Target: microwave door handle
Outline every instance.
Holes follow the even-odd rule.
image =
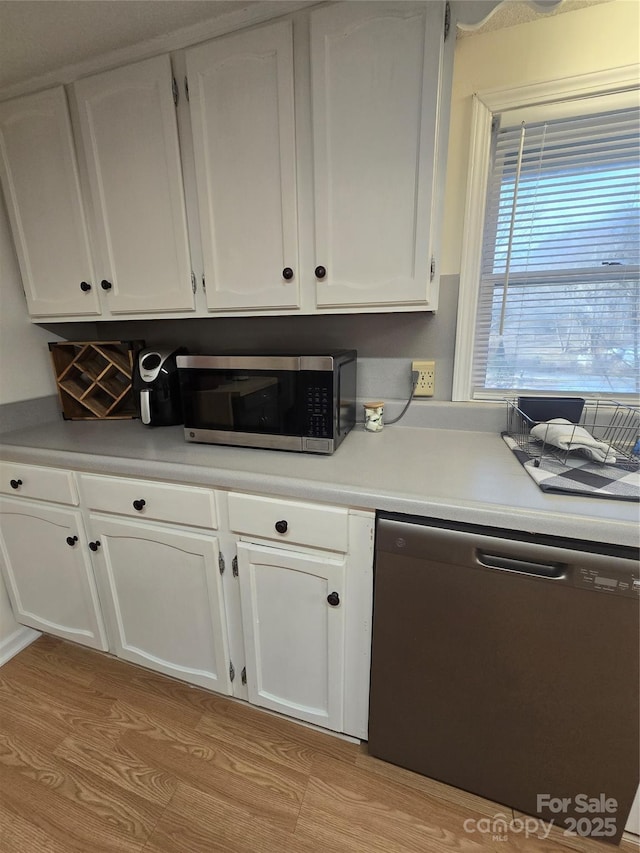
[[[140,401],[141,417],[142,423],[147,425],[151,423],[150,406],[149,397],[150,393],[149,389],[140,390]]]

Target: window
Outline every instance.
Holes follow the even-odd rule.
[[[467,221],[475,217],[475,234],[468,234],[461,273],[461,302],[454,383],[454,399],[505,397],[524,392],[589,394],[627,400],[640,394],[640,119],[636,76],[635,88],[588,92],[587,96],[541,100],[518,105],[513,92],[508,106],[490,108],[477,97],[475,123],[476,136],[475,154],[484,158],[471,174]],[[484,211],[479,224],[474,205]]]

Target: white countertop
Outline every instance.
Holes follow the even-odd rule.
[[[531,479],[497,433],[394,426],[377,433],[366,433],[359,424],[332,456],[185,443],[182,427],[147,428],[138,421],[58,421],[0,435],[0,454],[3,459],[108,474],[136,476],[326,502],[360,508],[385,510],[584,540],[635,546],[639,545],[640,504],[626,501],[543,493]]]

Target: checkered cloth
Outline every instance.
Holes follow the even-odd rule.
[[[543,491],[558,493],[564,493],[640,502],[640,472],[637,466],[631,471],[629,462],[603,465],[591,462],[577,455],[567,454],[566,459],[558,459],[551,455],[545,455],[540,459],[540,444],[531,447],[531,452],[521,449],[515,440],[506,433],[502,433],[503,439],[527,472]]]

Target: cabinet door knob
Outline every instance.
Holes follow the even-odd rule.
[[[73,547],[78,540],[78,536],[76,535],[74,536],[68,536],[66,539],[66,543],[71,547]]]
[[[138,500],[134,500],[132,505],[134,509],[141,512],[146,504],[146,502],[144,499],[140,499]]]
[[[327,271],[325,267],[320,265],[315,268],[315,274],[316,278],[320,279],[324,279],[326,276]]]
[[[286,520],[280,520],[275,523],[275,529],[278,533],[283,534],[287,532],[288,528],[288,524]]]
[[[91,284],[83,280],[80,284],[80,288],[83,292],[87,292],[91,290]]]
[[[286,280],[290,280],[294,277],[294,273],[292,268],[286,267],[285,267],[282,272],[282,277]]]
[[[10,483],[11,488],[17,490],[23,483],[24,482],[20,479],[12,479],[11,478]]]
[[[101,544],[99,540],[94,541],[96,542],[89,542],[89,547],[92,552],[96,552],[100,546]]]
[[[332,606],[338,606],[340,603],[340,598],[338,592],[332,591],[327,597],[327,602]]]
[[[112,283],[107,280],[103,279],[101,282],[101,288],[106,291],[110,290],[112,287]]]

